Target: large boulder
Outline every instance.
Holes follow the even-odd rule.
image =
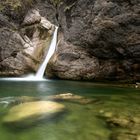
[[[60,38],[60,42],[58,46],[58,49],[48,68],[48,72],[50,76],[58,77],[64,79],[74,79],[83,80],[81,79],[90,80],[117,80],[136,81],[140,80],[140,34],[140,18],[139,13],[140,1],[138,0],[132,1],[134,0],[125,1],[127,0],[116,0],[118,1],[110,0],[70,0],[64,0],[58,7],[59,14],[58,19],[62,29],[62,35],[58,38]]]
[[[7,124],[13,124],[21,126],[24,125],[29,125],[34,123],[40,120],[45,119],[51,119],[49,118],[53,117],[63,111],[64,111],[65,107],[64,105],[55,102],[49,101],[37,101],[35,102],[29,102],[17,105],[16,105],[10,109],[6,116],[3,118],[3,122]]]

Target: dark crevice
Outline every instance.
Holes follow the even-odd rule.
[[[56,14],[56,19],[58,22],[59,15],[57,11]]]
[[[18,51],[13,51],[11,54],[12,57],[16,58]]]

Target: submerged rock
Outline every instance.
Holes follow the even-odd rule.
[[[55,102],[49,101],[37,101],[35,102],[29,102],[17,105],[11,108],[7,114],[3,119],[3,123],[10,124],[29,125],[34,123],[40,120],[44,119],[48,119],[57,115],[61,112],[63,112],[65,108],[65,106],[61,104]]]
[[[48,97],[48,99],[61,100],[76,100],[74,99],[78,100],[76,99],[81,99],[84,97],[77,95],[75,95],[71,93],[64,93],[60,94],[54,95]]]
[[[93,99],[87,98],[83,96],[77,95],[70,93],[65,93],[56,95],[48,96],[47,98],[48,100],[61,101],[67,101],[77,103],[83,104],[87,104],[92,103],[98,101],[97,99]]]
[[[103,115],[101,116],[106,118],[105,119],[107,123],[107,124],[112,131],[111,135],[110,136],[110,140],[140,140],[140,119],[139,114],[133,114],[136,116],[128,115],[122,115],[118,113],[118,114],[111,112],[104,112],[106,113],[100,112]]]
[[[64,94],[60,94],[48,96],[38,97],[24,96],[10,97],[6,97],[0,98],[0,104],[3,104],[6,108],[7,106],[10,107],[16,105],[18,105],[22,103],[30,102],[41,101],[52,101],[63,102],[63,101],[76,103],[81,104],[85,104],[94,103],[100,100],[96,99],[87,98],[83,96],[78,95],[70,93],[62,93]]]

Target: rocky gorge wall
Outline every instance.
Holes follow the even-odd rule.
[[[13,57],[13,48],[16,50],[20,49],[23,50],[23,45],[18,45],[17,39],[13,39],[14,44],[8,44],[3,45],[3,43],[8,36],[4,30],[3,32],[3,28],[9,29],[13,28],[13,25],[19,28],[22,27],[22,23],[27,12],[32,8],[37,9],[42,17],[44,17],[53,23],[59,26],[58,48],[48,64],[46,72],[48,77],[52,78],[56,78],[78,80],[115,80],[124,81],[128,82],[133,81],[133,82],[140,81],[140,7],[140,0],[38,0],[32,1],[31,5],[27,4],[26,8],[24,3],[13,12],[13,10],[9,10],[8,12],[6,8],[2,10],[0,16],[4,17],[0,19],[0,36],[1,40],[0,47],[0,75],[4,75],[5,70],[12,72],[13,67],[5,62],[8,55]],[[14,62],[15,69],[21,68],[17,70],[18,75],[31,72],[36,71],[37,68],[42,58],[40,54],[40,57],[35,57],[38,62],[39,63],[35,63],[30,69],[29,65],[23,65],[23,59],[18,59],[13,61],[13,59],[9,59],[8,62]],[[16,65],[16,64],[22,64],[18,68]],[[29,32],[27,30],[26,34],[29,36]],[[6,21],[7,17],[10,22]],[[22,12],[18,12],[19,8]],[[12,74],[16,76],[16,73]],[[32,39],[30,38],[30,39],[32,43]],[[23,71],[19,73],[19,71]]]
[[[14,7],[15,8],[14,10],[12,6],[8,7],[8,3],[1,11],[0,16],[0,70],[0,75],[3,76],[21,76],[25,74],[29,74],[37,71],[38,68],[40,64],[43,60],[45,51],[46,51],[49,45],[51,40],[51,36],[53,35],[54,27],[54,25],[49,22],[46,18],[41,16],[38,10],[37,10],[33,8],[30,9],[30,5],[25,7],[25,3],[21,3],[22,5],[18,9]],[[7,7],[8,9],[10,11],[7,11]]]

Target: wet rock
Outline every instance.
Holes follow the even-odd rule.
[[[51,77],[56,77],[64,79],[84,80],[95,79],[96,79],[97,73],[99,73],[99,63],[98,59],[93,56],[89,56],[87,52],[84,51],[86,50],[77,46],[73,46],[72,44],[69,44],[64,41],[64,38],[61,38],[61,39],[59,42],[57,51],[48,64],[46,73],[48,77],[53,78]],[[61,44],[64,47],[60,48]]]
[[[3,123],[8,124],[12,124],[19,125],[19,126],[23,124],[24,125],[29,125],[34,123],[40,120],[44,119],[48,119],[55,116],[60,113],[64,111],[65,108],[64,105],[55,102],[49,101],[37,101],[35,102],[29,102],[17,105],[12,107],[7,114],[3,119]]]
[[[60,94],[47,97],[50,99],[59,100],[74,100],[74,99],[78,100],[84,98],[82,96],[71,94],[73,93],[62,93],[64,94]]]
[[[24,96],[10,97],[6,97],[0,98],[0,104],[2,104],[9,107],[16,105],[17,105],[28,102],[43,101],[50,101],[63,102],[63,101],[76,103],[83,104],[83,105],[86,104],[95,103],[99,101],[98,99],[92,99],[77,95],[70,93],[62,93],[64,94],[60,94],[49,96],[38,97]]]
[[[70,93],[62,93],[64,94],[52,95],[54,96],[49,96],[46,98],[47,100],[60,101],[65,101],[77,103],[84,104],[94,103],[95,102],[99,100],[95,99],[92,99],[86,98],[82,96],[77,95]]]

